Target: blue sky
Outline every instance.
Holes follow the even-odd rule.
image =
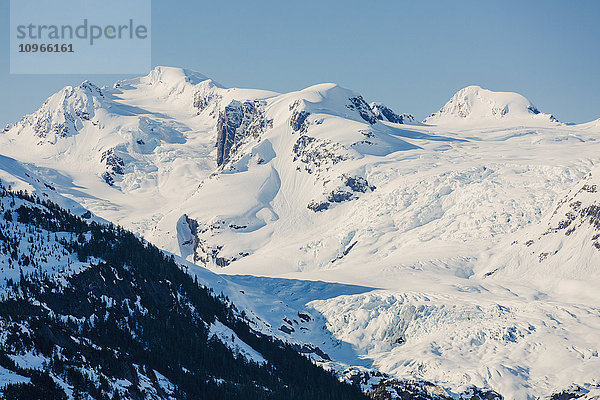
[[[464,86],[475,84],[497,91],[516,91],[526,96],[542,111],[555,114],[561,121],[584,122],[600,117],[600,2],[593,0],[567,1],[353,1],[242,1],[152,0],[152,64],[186,67],[197,70],[227,86],[262,88],[285,92],[324,82],[334,82],[359,92],[369,101],[381,101],[399,112],[410,112],[420,119],[440,108],[452,94]],[[14,121],[24,114],[35,110],[50,95],[66,85],[75,85],[88,78],[97,85],[109,84],[128,75],[9,75],[9,0],[0,0],[0,21],[5,28],[0,41],[2,56],[0,60],[0,124]]]

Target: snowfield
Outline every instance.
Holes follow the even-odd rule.
[[[88,82],[53,95],[39,110],[0,133],[0,180],[40,193],[48,193],[60,204],[124,226],[178,257],[183,266],[216,291],[222,291],[253,320],[256,329],[296,343],[301,352],[341,372],[350,367],[375,370],[400,378],[418,378],[438,384],[455,397],[471,386],[492,389],[508,399],[543,398],[579,385],[589,399],[598,394],[600,363],[600,238],[600,120],[578,125],[561,123],[517,93],[493,92],[473,85],[456,93],[443,108],[418,124],[409,114],[396,114],[380,103],[370,103],[356,92],[328,83],[285,94],[259,90],[227,88],[196,72],[159,66],[147,76],[99,88]],[[262,363],[262,356],[218,325],[210,328],[219,340],[248,358]]]

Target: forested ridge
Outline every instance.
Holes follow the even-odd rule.
[[[132,399],[155,398],[198,399],[351,399],[365,398],[358,388],[339,382],[336,377],[315,365],[287,344],[253,331],[228,299],[201,285],[178,266],[172,256],[168,256],[151,244],[118,226],[96,223],[74,215],[55,204],[25,192],[16,192],[0,186],[0,339],[0,369],[21,379],[0,389],[3,397],[9,399]],[[251,361],[232,351],[209,333],[209,326],[217,320],[233,330],[237,337],[262,355],[268,362],[264,364]]]

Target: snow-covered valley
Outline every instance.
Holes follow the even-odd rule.
[[[598,121],[577,125],[561,123],[517,93],[492,92],[472,85],[458,92],[443,108],[420,123],[335,84],[321,84],[291,93],[225,87],[196,72],[159,66],[147,76],[99,88],[89,82],[66,88],[49,98],[40,109],[0,132],[0,180],[7,185],[37,193],[88,219],[118,223],[175,256],[183,267],[246,312],[256,329],[295,344],[301,353],[343,374],[349,371],[380,371],[390,378],[423,380],[441,386],[449,397],[458,397],[473,386],[494,391],[508,399],[543,398],[575,388],[589,400],[600,394],[600,297],[597,290],[600,280],[598,207],[600,203],[600,125]],[[211,329],[224,338],[231,336],[227,328],[216,324]],[[238,352],[261,359],[241,342]],[[365,390],[382,379],[362,382]]]

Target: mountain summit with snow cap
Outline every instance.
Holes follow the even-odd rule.
[[[541,113],[527,98],[517,93],[511,92],[496,92],[473,85],[460,90],[437,112],[424,119],[423,123],[437,125],[450,123],[473,122],[481,123],[487,121],[503,120],[522,121],[537,119],[544,121],[559,122],[553,115]]]

